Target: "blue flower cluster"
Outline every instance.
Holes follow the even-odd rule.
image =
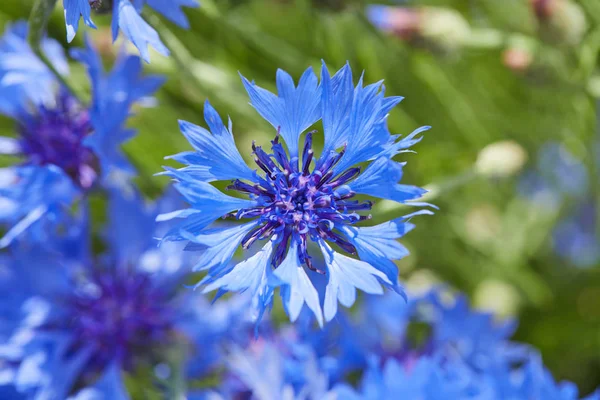
[[[464,297],[453,294],[445,289],[439,288],[420,296],[412,296],[408,303],[397,296],[389,295],[369,298],[356,315],[343,315],[336,324],[331,324],[323,331],[315,332],[303,324],[283,329],[275,336],[259,339],[244,349],[234,345],[227,355],[228,370],[221,386],[213,395],[215,399],[245,398],[260,399],[329,399],[347,400],[412,399],[435,400],[458,399],[512,399],[516,400],[537,399],[570,400],[579,399],[577,387],[568,382],[556,382],[544,367],[538,354],[534,349],[510,340],[516,324],[510,321],[497,321],[492,315],[470,309]],[[600,399],[600,390],[584,398],[588,400]]]
[[[578,399],[577,387],[569,383],[556,383],[532,348],[509,341],[516,324],[496,321],[492,315],[471,310],[464,298],[441,288],[420,296],[407,296],[399,282],[396,262],[409,254],[397,240],[413,229],[412,216],[432,214],[419,199],[426,190],[401,183],[405,163],[392,159],[420,141],[424,126],[403,137],[388,131],[387,115],[403,98],[386,96],[382,82],[364,85],[362,76],[356,85],[349,64],[331,76],[324,62],[319,77],[309,68],[296,84],[288,73],[278,70],[276,95],[241,77],[253,107],[274,128],[269,152],[253,142],[251,152],[255,166],[248,166],[234,143],[231,121],[226,125],[208,101],[203,108],[208,130],[181,120],[180,129],[194,150],[167,157],[185,165],[179,169],[164,167],[178,193],[169,189],[156,201],[146,201],[133,182],[135,171],[119,147],[137,133],[126,126],[133,107],[148,104],[165,79],[142,74],[141,57],[121,53],[108,73],[90,40],[85,39],[85,48],[72,50],[69,55],[86,69],[92,99],[86,103],[65,85],[70,66],[60,44],[44,37],[41,59],[27,41],[28,26],[20,21],[8,27],[0,42],[0,112],[14,120],[14,135],[0,138],[0,153],[17,161],[0,170],[0,221],[3,231],[0,258],[0,399],[73,400],[151,398],[224,399],[515,399]],[[69,42],[74,37],[80,17],[92,27],[91,10],[113,12],[113,35],[122,31],[148,61],[147,43],[168,54],[158,35],[138,14],[145,4],[181,26],[188,26],[180,7],[197,5],[194,0],[63,0]],[[372,197],[419,208],[416,212],[371,226],[361,224],[371,219]],[[277,291],[293,325],[279,325],[264,314],[272,307]],[[367,295],[355,312],[338,311],[338,302],[349,309],[356,302],[358,289]],[[216,298],[232,293],[213,305],[201,294],[217,290]],[[217,181],[229,181],[226,195],[212,184]],[[187,287],[198,279],[202,292]],[[587,399],[600,399],[600,391]]]

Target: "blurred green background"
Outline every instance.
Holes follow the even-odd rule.
[[[441,208],[433,217],[419,217],[416,230],[404,240],[412,254],[400,263],[402,278],[413,291],[442,281],[468,294],[476,306],[520,319],[516,339],[537,345],[556,378],[576,381],[586,393],[600,384],[600,265],[579,266],[557,254],[552,241],[555,225],[580,208],[583,201],[597,205],[600,192],[597,149],[600,87],[600,0],[450,0],[410,1],[395,5],[411,8],[409,21],[397,16],[395,32],[382,32],[368,22],[366,1],[277,0],[202,0],[202,8],[187,11],[192,29],[186,32],[149,13],[145,18],[158,29],[174,56],[166,59],[154,53],[147,71],[166,74],[169,80],[158,96],[158,107],[139,110],[132,123],[141,133],[125,147],[140,172],[139,184],[148,196],[154,196],[169,182],[154,175],[164,163],[163,157],[189,148],[178,129],[177,118],[202,124],[202,103],[208,97],[222,115],[231,115],[238,147],[248,157],[252,139],[264,144],[274,136],[273,130],[251,108],[237,72],[274,91],[275,69],[283,68],[297,78],[309,66],[319,69],[322,58],[333,72],[349,61],[357,77],[363,69],[367,83],[385,79],[386,93],[406,98],[389,116],[391,132],[406,134],[422,124],[434,127],[415,148],[418,154],[402,154],[402,160],[408,161],[403,182],[432,188],[429,199]],[[553,159],[537,168],[540,150],[548,143],[558,143],[571,161],[587,168],[588,192],[581,198],[526,195],[535,185],[524,178],[528,174],[547,174],[560,160]],[[110,16],[95,16],[94,21],[102,27],[97,31],[87,30],[110,63],[117,48],[112,46],[108,27]],[[0,6],[0,26],[28,16],[32,1],[3,0]],[[63,12],[57,8],[49,26],[49,35],[66,44]],[[384,202],[377,204],[373,212],[375,221],[409,212]],[[74,85],[88,91],[84,70],[73,64]],[[14,127],[8,119],[0,119],[0,134],[10,133]],[[593,224],[600,206],[583,218]],[[81,45],[83,35],[78,35],[73,45]]]

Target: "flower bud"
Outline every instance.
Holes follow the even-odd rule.
[[[397,7],[374,5],[367,8],[367,16],[374,25],[383,31],[391,33],[405,41],[417,46],[443,53],[448,53],[458,49],[463,45],[470,35],[470,27],[461,14],[453,10],[436,7],[421,7],[417,8]]]
[[[491,144],[482,149],[479,153],[475,165],[475,170],[479,173],[483,175],[495,177],[507,177],[513,175],[521,169],[527,160],[527,154],[523,148],[517,143],[513,141],[500,141]]]
[[[421,35],[427,44],[432,47],[445,53],[457,50],[467,41],[470,35],[470,27],[461,14],[453,10],[449,9],[434,7],[427,7],[423,9],[422,17]]]
[[[570,0],[531,0],[530,3],[539,23],[539,29],[541,38],[549,43],[565,45],[575,45],[580,43],[587,28],[587,23],[584,12],[579,5]]]
[[[503,64],[509,69],[514,72],[520,73],[524,73],[529,69],[532,64],[533,60],[533,56],[530,51],[522,48],[516,47],[511,47],[503,51],[502,58]]]

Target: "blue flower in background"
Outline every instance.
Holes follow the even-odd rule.
[[[600,250],[597,245],[598,241],[596,229],[596,210],[591,198],[589,183],[590,176],[586,167],[581,160],[576,157],[563,145],[553,142],[545,144],[539,152],[536,169],[527,172],[519,184],[521,193],[537,204],[541,204],[553,211],[559,211],[564,212],[552,233],[552,244],[556,253],[563,259],[568,261],[577,267],[586,268],[596,265],[600,260]]]
[[[190,240],[189,250],[202,250],[196,270],[207,270],[209,274],[197,285],[204,286],[204,292],[219,290],[219,295],[229,291],[249,291],[259,317],[272,304],[273,286],[282,286],[281,295],[292,322],[296,319],[305,303],[321,325],[336,315],[338,301],[348,308],[355,302],[356,289],[375,294],[383,293],[382,284],[399,291],[397,266],[391,261],[406,256],[409,252],[396,240],[414,227],[406,221],[413,215],[431,212],[422,211],[372,227],[356,227],[357,223],[370,219],[370,215],[360,214],[371,209],[372,201],[352,199],[357,195],[368,195],[407,204],[426,193],[419,187],[399,184],[405,163],[394,162],[391,158],[421,140],[417,135],[430,127],[422,127],[402,139],[388,131],[386,116],[403,98],[385,97],[382,82],[364,86],[362,80],[354,87],[351,69],[347,64],[332,77],[323,64],[321,84],[310,67],[302,76],[297,86],[286,72],[278,69],[276,82],[279,94],[275,95],[242,77],[252,105],[277,131],[269,154],[257,144],[252,145],[254,160],[258,168],[254,170],[247,166],[234,143],[231,122],[227,128],[213,107],[207,101],[203,114],[210,131],[184,121],[180,121],[180,129],[195,149],[170,157],[188,166],[177,170],[166,166],[164,174],[176,179],[175,187],[192,207],[160,216],[160,220],[182,218],[183,222],[165,236],[165,240]],[[325,144],[319,157],[314,153],[313,141],[316,131],[306,132],[302,148],[298,144],[303,133],[321,119]],[[255,254],[234,265],[229,263],[239,245],[245,250],[258,240],[267,240]],[[320,299],[311,279],[315,273],[327,275],[322,312]],[[229,189],[247,198],[226,196],[208,182],[232,179]],[[247,220],[243,225],[210,225],[219,218]],[[357,164],[371,161],[362,173]],[[325,262],[315,263],[313,257],[320,259],[319,250]],[[338,250],[361,257],[349,257]]]
[[[567,382],[557,384],[542,364],[539,356],[531,347],[509,340],[515,328],[514,321],[496,322],[493,315],[470,309],[464,296],[453,296],[446,290],[436,289],[422,296],[412,296],[408,303],[396,296],[370,296],[357,315],[352,316],[335,337],[331,337],[329,348],[334,353],[320,358],[321,365],[334,360],[337,369],[334,392],[343,400],[400,398],[432,400],[453,399],[511,399],[515,400],[546,399],[574,400],[578,398],[576,386]],[[364,371],[357,389],[348,384],[347,376]],[[324,342],[318,342],[317,352]],[[597,399],[597,393],[588,399]]]
[[[195,377],[212,369],[219,360],[219,341],[231,335],[230,319],[221,310],[213,308],[202,298],[182,289],[188,268],[188,259],[175,242],[157,249],[153,236],[161,233],[154,229],[154,219],[164,204],[149,206],[143,203],[135,191],[123,194],[112,191],[109,206],[110,222],[105,234],[108,251],[96,258],[90,250],[86,215],[65,222],[65,236],[54,238],[55,252],[43,251],[35,244],[21,243],[11,248],[12,254],[4,256],[0,271],[1,305],[11,311],[3,315],[0,335],[0,392],[8,386],[32,399],[64,399],[72,395],[77,399],[98,398],[127,399],[121,371],[134,371],[141,366],[154,366],[170,346],[185,346],[191,361],[184,367],[189,377]]]
[[[553,233],[553,246],[558,255],[565,259],[569,260],[578,267],[585,268],[597,265],[600,260],[600,247],[598,246],[599,240],[597,234],[597,220],[596,207],[591,203],[576,204],[575,209],[565,218],[558,223]]]
[[[233,347],[226,358],[227,368],[227,374],[220,386],[218,393],[214,393],[212,399],[218,400],[222,399],[243,398],[262,400],[280,399],[287,400],[315,399],[330,400],[340,399],[334,393],[329,390],[329,381],[326,373],[320,369],[317,358],[313,351],[303,343],[298,341],[287,343],[283,343],[276,338],[268,342],[260,340],[253,342],[245,348]]]
[[[391,360],[398,365],[411,370],[421,359],[434,360],[441,365],[450,365],[475,371],[488,371],[493,368],[527,360],[530,354],[528,347],[509,341],[516,326],[513,321],[495,321],[492,314],[471,310],[464,296],[451,297],[447,290],[437,289],[423,295],[410,297],[408,303],[400,297],[389,294],[382,296],[369,296],[355,314],[341,320],[340,330],[332,329],[338,323],[327,325],[328,337],[317,341],[311,339],[311,333],[303,333],[303,337],[319,352],[324,348],[336,348],[335,357],[320,355],[334,381],[343,381],[343,376],[372,367],[372,357],[382,360],[378,365]]]
[[[104,73],[100,58],[88,41],[86,50],[74,50],[73,55],[87,67],[91,81],[93,98],[89,108],[82,104],[57,82],[50,72],[32,52],[25,41],[27,27],[23,22],[8,28],[0,44],[0,112],[15,119],[18,136],[14,138],[0,137],[0,154],[18,156],[22,162],[12,167],[0,169],[0,221],[13,224],[13,228],[0,240],[0,246],[4,247],[43,216],[59,213],[62,205],[70,205],[77,197],[93,188],[115,171],[129,173],[134,171],[119,149],[120,145],[134,135],[135,131],[124,127],[133,104],[151,95],[164,81],[159,76],[142,77],[139,57],[122,56],[108,75]],[[59,72],[68,73],[66,60],[57,43],[46,38],[44,45],[45,52]]]
[[[67,38],[70,43],[75,36],[78,29],[80,18],[83,17],[84,23],[92,28],[96,28],[91,18],[91,10],[93,9],[100,13],[112,13],[112,28],[113,40],[117,39],[120,30],[126,38],[134,44],[145,61],[149,62],[150,58],[147,46],[149,45],[161,54],[167,56],[169,52],[160,39],[158,34],[140,15],[143,7],[147,5],[180,27],[189,28],[189,23],[181,7],[197,7],[199,3],[195,0],[63,0],[67,32]]]

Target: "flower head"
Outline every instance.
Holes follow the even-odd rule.
[[[213,367],[218,359],[219,340],[227,335],[230,326],[224,326],[221,310],[211,309],[205,300],[181,289],[186,276],[188,257],[170,246],[158,250],[153,239],[155,233],[154,219],[162,204],[146,205],[137,193],[122,194],[111,191],[109,208],[110,220],[105,237],[108,251],[100,256],[93,256],[90,248],[86,215],[65,222],[65,235],[53,238],[53,251],[47,251],[36,244],[19,243],[11,248],[12,254],[5,257],[0,273],[1,303],[13,311],[3,314],[0,335],[0,376],[10,377],[9,382],[17,391],[31,398],[65,399],[82,389],[78,396],[88,393],[101,393],[100,398],[127,398],[120,371],[136,371],[141,367],[152,367],[166,361],[161,355],[174,347],[184,347],[194,352],[190,366],[183,366],[191,373],[201,373]]]
[[[409,252],[395,240],[413,228],[406,216],[372,227],[357,227],[357,223],[370,219],[371,200],[355,199],[360,194],[406,203],[418,198],[426,191],[418,187],[399,184],[404,164],[390,159],[421,139],[415,136],[429,127],[420,128],[401,140],[388,132],[386,120],[388,112],[401,101],[401,97],[385,97],[381,82],[363,87],[362,79],[354,88],[351,69],[348,64],[332,77],[323,64],[321,84],[310,68],[303,74],[297,86],[289,75],[281,70],[277,72],[277,96],[242,78],[253,106],[276,130],[270,153],[253,143],[254,169],[246,165],[234,144],[231,125],[227,128],[211,105],[205,103],[204,115],[211,132],[187,122],[179,122],[182,132],[196,150],[171,157],[187,166],[178,170],[169,167],[165,173],[177,181],[175,187],[193,207],[163,215],[159,219],[184,218],[183,222],[165,236],[165,240],[190,240],[190,249],[204,250],[195,269],[209,271],[199,285],[205,285],[204,291],[250,291],[259,316],[272,302],[273,286],[282,286],[281,293],[291,320],[296,319],[304,303],[313,311],[319,323],[323,323],[320,298],[311,280],[316,274],[325,274],[328,281],[324,298],[324,317],[328,322],[336,315],[338,300],[349,308],[354,302],[357,288],[369,293],[382,294],[381,284],[398,289],[396,265],[390,260],[402,258]],[[257,241],[267,241],[260,250],[236,265],[229,265],[237,246],[247,249]],[[300,147],[301,135],[320,119],[323,125],[324,149],[318,157],[313,148],[316,131],[307,132]],[[229,190],[237,192],[238,197],[226,196],[208,182],[232,179]],[[243,220],[241,225],[210,225],[219,218]],[[363,172],[357,163],[372,161]],[[313,261],[324,259],[324,267],[320,267]],[[343,254],[337,248],[360,259]]]
[[[167,56],[169,52],[162,42],[158,34],[140,15],[141,10],[146,4],[174,23],[182,27],[186,28],[190,25],[181,7],[197,7],[198,3],[194,0],[63,0],[67,32],[67,38],[70,43],[75,36],[78,29],[80,17],[83,17],[85,24],[92,28],[96,27],[91,18],[92,10],[101,13],[113,13],[112,26],[113,41],[117,38],[119,31],[123,33],[125,37],[135,45],[146,62],[150,60],[147,45],[151,46],[161,54]]]
[[[119,149],[122,143],[132,137],[133,131],[123,126],[129,116],[132,104],[151,95],[163,81],[160,77],[142,77],[139,58],[133,56],[121,57],[109,75],[104,73],[100,59],[88,41],[85,50],[76,50],[72,54],[88,68],[93,95],[90,107],[83,104],[61,85],[41,61],[35,56],[26,43],[26,26],[19,23],[8,29],[0,45],[0,78],[0,111],[16,120],[17,138],[0,137],[0,153],[18,156],[22,161],[19,165],[0,170],[0,220],[15,225],[0,242],[0,246],[6,246],[23,231],[48,213],[55,213],[61,204],[71,204],[77,197],[104,182],[113,171],[131,172],[132,168]],[[46,40],[47,54],[55,66],[67,65],[63,54],[55,49],[57,42]],[[68,68],[56,68],[67,73]]]

